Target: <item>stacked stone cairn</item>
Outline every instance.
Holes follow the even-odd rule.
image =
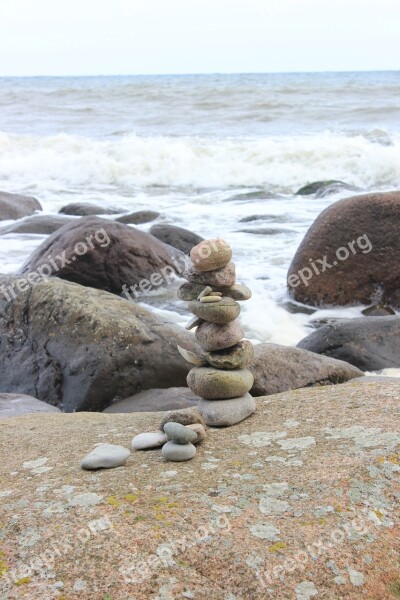
[[[195,317],[186,325],[187,330],[196,327],[195,335],[203,351],[201,356],[178,346],[181,355],[194,366],[190,371],[187,378],[188,385],[193,392],[200,397],[198,409],[207,425],[217,427],[226,427],[238,423],[254,413],[256,406],[254,398],[248,393],[253,385],[253,374],[246,368],[252,361],[254,356],[252,342],[243,339],[244,333],[237,319],[240,312],[240,302],[251,298],[251,291],[245,286],[236,284],[235,264],[231,261],[232,250],[225,240],[214,239],[201,242],[190,251],[191,264],[184,273],[184,278],[188,281],[179,288],[178,295],[180,299],[189,301],[188,307]]]

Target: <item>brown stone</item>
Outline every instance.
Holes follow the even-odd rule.
[[[189,309],[192,313],[205,321],[220,324],[226,324],[236,319],[240,313],[240,305],[232,299],[227,297],[221,297],[223,298],[216,297],[215,301],[207,303],[201,302],[208,297],[204,297],[199,301],[195,300],[190,302],[188,306]]]
[[[201,273],[196,271],[193,265],[183,272],[183,277],[192,283],[199,283],[211,286],[229,287],[234,285],[236,281],[236,272],[234,263],[231,261],[223,268],[215,270]]]
[[[244,332],[238,321],[233,321],[225,325],[221,325],[205,322],[198,326],[195,335],[203,350],[208,351],[216,351],[232,347],[240,341],[244,336]]]
[[[246,367],[253,361],[254,353],[253,344],[248,340],[242,340],[236,345],[226,349],[215,352],[203,352],[203,356],[208,363],[213,367],[219,369],[234,369]]]
[[[197,395],[207,400],[236,398],[245,394],[251,389],[254,379],[252,374],[249,370],[243,369],[229,370],[225,371],[209,367],[194,367],[189,373],[187,377],[187,383],[191,390]]]
[[[225,267],[228,264],[232,257],[232,250],[228,243],[221,239],[213,239],[211,240],[204,240],[192,248],[190,252],[190,256],[195,270],[199,272],[206,272],[211,271]]]
[[[333,305],[347,305],[358,303],[369,305],[377,301],[395,307],[400,308],[400,240],[398,232],[398,224],[400,220],[400,191],[382,193],[371,193],[343,199],[331,205],[320,214],[310,228],[297,251],[288,271],[288,287],[290,295],[297,301],[314,306]],[[314,273],[310,258],[320,273]],[[303,274],[305,282],[299,277],[299,273]]]

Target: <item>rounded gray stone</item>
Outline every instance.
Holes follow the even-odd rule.
[[[189,373],[187,379],[188,387],[197,395],[208,400],[236,398],[243,395],[251,389],[254,382],[254,378],[251,372],[247,369],[225,370],[216,369],[211,367],[194,367]]]
[[[152,448],[156,448],[160,447],[167,442],[168,439],[166,435],[163,431],[154,431],[152,432],[147,432],[141,433],[135,436],[132,441],[132,448],[136,450],[143,450]]]
[[[168,440],[176,442],[178,444],[183,444],[194,443],[197,439],[197,433],[187,428],[179,423],[169,422],[164,425],[164,432],[166,433]]]
[[[256,400],[247,392],[244,396],[232,399],[224,400],[213,400],[211,401],[201,398],[198,407],[199,411],[202,415],[205,422],[208,426],[215,427],[226,427],[234,425],[247,418],[255,412],[256,408]]]
[[[203,350],[211,352],[229,348],[238,343],[244,336],[244,331],[238,321],[233,321],[225,325],[221,325],[213,323],[209,323],[205,322],[200,324],[197,328],[195,335]]]
[[[165,460],[175,462],[183,462],[191,459],[195,456],[196,452],[195,446],[190,443],[182,445],[177,443],[173,441],[169,441],[162,447],[162,455]]]
[[[124,447],[119,445],[107,444],[102,444],[93,450],[82,460],[80,465],[82,469],[91,470],[102,468],[113,468],[124,465],[127,459],[130,455],[130,451]]]

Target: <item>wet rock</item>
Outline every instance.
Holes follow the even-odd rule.
[[[130,455],[130,451],[127,449],[119,445],[109,444],[105,443],[98,446],[93,450],[82,460],[80,465],[82,469],[89,470],[93,470],[103,468],[107,469],[121,466],[125,464],[127,459]]]
[[[244,332],[238,321],[233,321],[225,325],[219,325],[217,324],[204,322],[198,326],[195,335],[203,350],[211,352],[221,350],[232,347],[240,341],[244,336]]]
[[[234,346],[217,352],[203,352],[203,355],[206,361],[213,367],[217,369],[236,369],[245,367],[252,363],[254,356],[253,344],[248,340],[243,340]]]
[[[394,311],[390,306],[379,304],[368,307],[361,312],[365,316],[374,316],[372,317],[381,316],[388,316],[397,314]]]
[[[194,246],[203,240],[202,237],[186,229],[172,225],[162,224],[152,225],[149,233],[162,242],[176,248],[185,254],[188,255],[193,246]]]
[[[169,278],[176,270],[174,259],[180,259],[178,251],[161,243],[152,236],[140,230],[110,220],[89,216],[72,222],[59,229],[45,240],[33,253],[21,270],[22,274],[45,269],[46,274],[87,286],[109,291],[119,295],[124,292],[134,297],[166,282],[163,272]],[[55,260],[56,269],[49,259],[49,255]],[[137,285],[132,292],[129,287]]]
[[[345,361],[364,371],[373,371],[388,368],[400,368],[400,316],[395,316],[380,317],[358,318],[344,321],[340,321],[323,326],[300,341],[298,347],[315,353]]]
[[[227,287],[213,286],[211,290],[222,293],[223,296],[226,296],[238,301],[244,301],[250,299],[252,295],[251,291],[247,286],[240,284],[234,284],[233,286]],[[178,290],[178,298],[187,301],[196,300],[203,290],[204,288],[204,284],[199,284],[188,282],[182,284]]]
[[[288,287],[290,295],[297,301],[314,306],[334,305],[375,304],[385,304],[395,308],[400,307],[400,265],[398,258],[400,247],[397,224],[400,220],[400,191],[382,193],[372,193],[343,199],[332,204],[319,215],[306,234],[293,259],[288,272]],[[317,272],[309,260],[312,259]]]
[[[160,213],[155,211],[149,210],[141,210],[135,212],[123,215],[115,219],[117,222],[125,224],[133,224],[137,225],[142,224],[153,221],[159,217]]]
[[[75,219],[56,215],[37,215],[26,217],[6,227],[0,228],[0,235],[13,234],[23,234],[27,233],[34,234],[47,235],[51,234]]]
[[[339,185],[346,186],[346,183],[338,180],[324,180],[322,181],[318,181],[307,184],[299,189],[294,195],[311,195],[321,191],[333,185]]]
[[[191,390],[197,395],[203,398],[211,400],[216,399],[233,398],[238,397],[243,395],[251,389],[254,380],[252,374],[249,370],[243,369],[232,370],[226,371],[215,369],[211,367],[196,367],[191,369],[187,377],[187,383]]]
[[[235,320],[240,314],[240,305],[232,299],[228,297],[223,297],[218,301],[210,303],[203,303],[204,297],[199,301],[195,300],[190,302],[188,307],[189,311],[198,317],[208,322],[220,324],[227,324],[230,322]]]
[[[78,202],[76,203],[71,203],[61,208],[59,212],[61,214],[76,216],[105,215],[117,214],[122,211],[117,209],[113,209],[89,203],[83,203]]]
[[[244,396],[225,400],[208,400],[201,398],[198,407],[207,425],[211,427],[229,427],[242,421],[252,415],[256,409],[256,400],[247,392]]]
[[[5,192],[0,192],[0,220],[10,220],[19,219],[33,214],[37,211],[41,211],[42,207],[38,200],[33,197]]]
[[[198,345],[194,345],[194,336],[174,324],[162,321],[155,315],[133,303],[102,291],[84,287],[55,278],[30,286],[26,283],[18,289],[20,278],[2,275],[0,282],[3,292],[0,296],[0,345],[2,353],[0,364],[0,390],[27,394],[61,408],[67,412],[79,410],[103,410],[116,397],[126,398],[140,391],[157,386],[185,385],[188,366],[177,350],[177,343],[199,353]]]

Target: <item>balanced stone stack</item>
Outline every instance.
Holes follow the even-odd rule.
[[[233,251],[223,239],[204,240],[190,251],[191,264],[183,275],[188,282],[179,287],[178,295],[181,299],[189,301],[188,309],[196,316],[186,325],[188,329],[196,327],[195,335],[203,351],[201,356],[177,346],[185,360],[196,366],[188,374],[187,382],[191,390],[200,397],[198,408],[206,424],[212,426],[228,426],[236,424],[254,413],[256,404],[249,392],[253,385],[253,374],[246,368],[253,360],[253,347],[250,341],[243,340],[244,332],[237,319],[240,312],[239,302],[251,298],[251,291],[245,286],[236,284],[235,264],[231,261]]]

